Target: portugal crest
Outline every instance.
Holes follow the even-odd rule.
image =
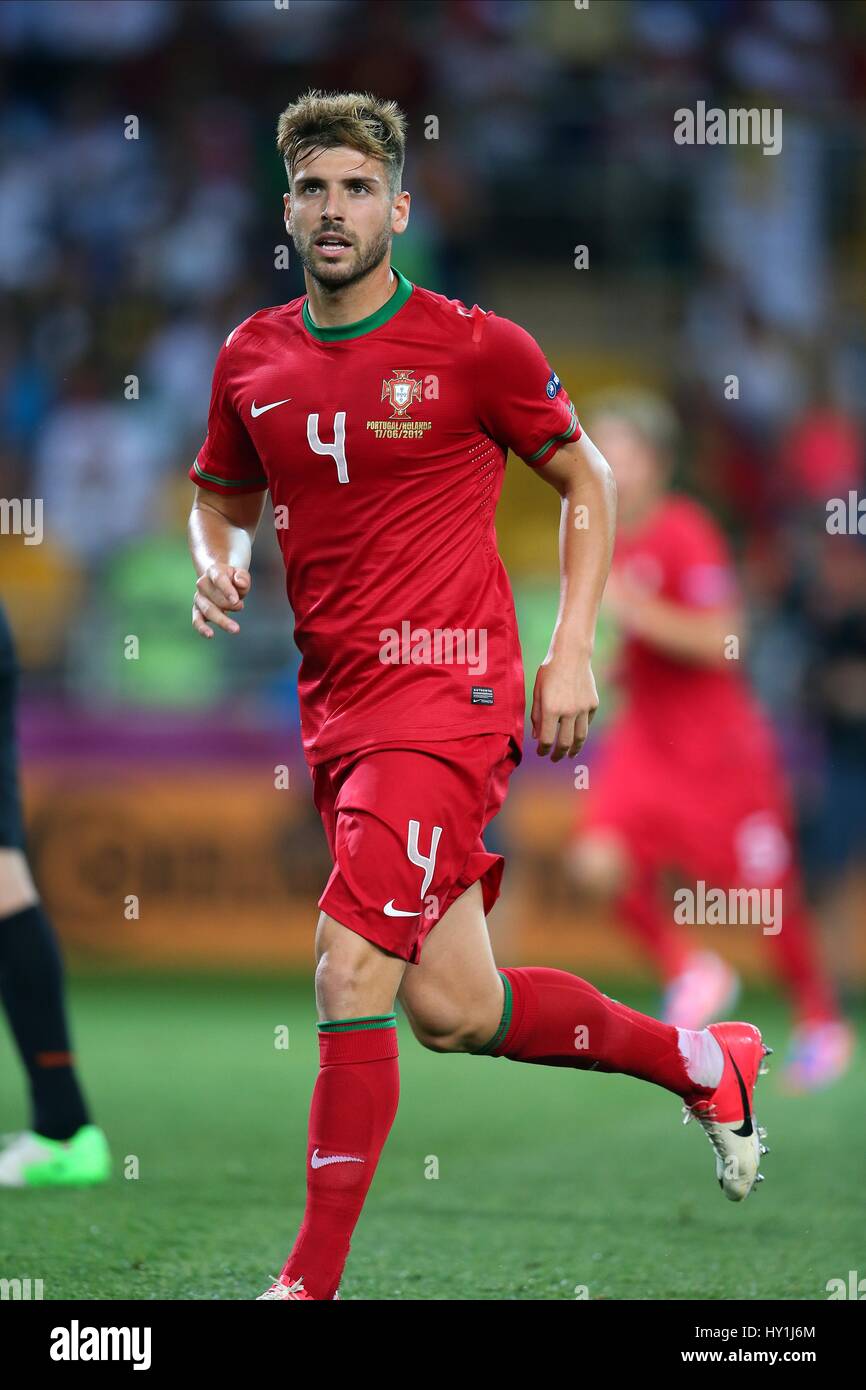
[[[380,401],[388,400],[393,410],[393,418],[405,418],[412,403],[422,400],[422,383],[412,378],[412,370],[395,370],[392,378],[383,381]]]

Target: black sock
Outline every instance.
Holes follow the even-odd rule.
[[[64,1004],[64,973],[59,947],[52,927],[40,903],[0,919],[0,996],[29,1081],[32,1106],[32,1129],[49,1139],[66,1140],[91,1120],[75,1074]]]

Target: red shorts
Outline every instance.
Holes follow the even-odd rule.
[[[728,757],[708,756],[706,748],[668,747],[663,737],[653,737],[643,725],[624,718],[607,730],[601,756],[591,765],[585,810],[577,833],[609,832],[624,840],[637,864],[648,870],[675,868],[721,885],[774,886],[788,880],[793,870],[794,848],[787,790],[770,740],[760,729],[750,730],[742,746],[733,737]]]
[[[454,902],[470,886],[480,879],[485,914],[498,898],[505,859],[484,849],[482,831],[504,803],[510,774],[522,755],[509,735],[490,733],[468,738],[394,746],[381,746],[342,756],[311,768],[315,804],[321,816],[334,866],[318,905],[338,922],[389,952],[417,964],[426,935]]]

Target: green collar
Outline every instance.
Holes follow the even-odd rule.
[[[312,336],[321,342],[333,342],[356,338],[376,330],[398,313],[412,294],[414,286],[396,267],[392,267],[397,281],[397,287],[389,299],[380,308],[370,315],[356,322],[330,327],[320,327],[313,322],[310,315],[308,297],[304,301],[302,311],[303,323]]]

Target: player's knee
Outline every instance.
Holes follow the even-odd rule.
[[[25,856],[21,850],[0,848],[0,918],[5,918],[36,904],[39,899]]]
[[[393,1008],[393,992],[378,955],[359,937],[350,937],[346,932],[345,937],[331,940],[320,954],[315,977],[316,994],[321,1017],[331,1019],[362,1016],[379,1011],[387,1004],[388,1009]]]
[[[567,865],[572,882],[583,893],[590,897],[601,900],[609,900],[621,891],[629,872],[627,853],[619,841],[611,838],[591,837],[574,843],[568,853]]]
[[[315,976],[315,989],[320,1008],[326,1018],[338,1018],[345,1015],[346,1006],[342,1002],[357,992],[358,982],[358,973],[352,962],[343,960],[331,953],[327,953],[319,959]]]

